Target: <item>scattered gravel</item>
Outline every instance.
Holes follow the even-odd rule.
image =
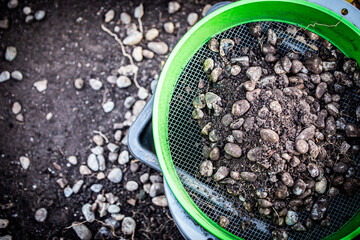
[[[130,24],[131,22],[131,16],[125,12],[123,12],[122,14],[121,12],[120,18],[122,23],[126,24]]]
[[[114,214],[119,213],[120,211],[120,207],[116,205],[112,204],[110,205],[109,206],[107,210],[109,213]]]
[[[126,150],[123,151],[119,154],[118,161],[119,164],[125,164],[129,162],[129,152]]]
[[[135,61],[140,62],[143,60],[143,50],[141,46],[138,46],[134,48],[132,53],[132,57],[133,57]]]
[[[143,109],[145,107],[146,103],[144,100],[140,100],[136,101],[133,107],[132,113],[134,116],[138,116]]]
[[[143,34],[141,32],[134,30],[136,31],[132,31],[130,35],[129,35],[123,40],[123,44],[128,45],[135,45],[141,42],[142,38],[143,38]]]
[[[84,180],[80,179],[81,180],[77,180],[74,184],[72,188],[73,192],[74,194],[75,192],[75,194],[79,192],[84,183]]]
[[[7,227],[9,223],[9,220],[7,219],[0,219],[0,229],[3,229]]]
[[[144,49],[142,53],[144,57],[148,59],[152,59],[154,56],[154,52],[150,51],[151,50]]]
[[[77,222],[73,222],[71,226],[79,238],[79,239],[84,240],[91,240],[92,238],[92,234],[90,230],[82,223]]]
[[[83,175],[87,175],[92,174],[92,171],[85,165],[81,165],[79,169],[80,174]]]
[[[0,29],[8,29],[9,27],[9,20],[5,18],[5,19],[0,20]]]
[[[64,189],[64,193],[65,197],[69,198],[67,197],[69,197],[74,193],[72,188],[69,186],[68,186]]]
[[[96,193],[98,193],[103,189],[103,185],[101,184],[93,184],[90,188],[90,190]]]
[[[23,9],[23,13],[26,15],[29,15],[32,11],[31,7],[27,6],[26,5]]]
[[[135,230],[136,226],[136,223],[134,219],[130,217],[125,217],[122,222],[121,228],[122,232],[126,235],[132,235]]]
[[[89,203],[87,203],[82,206],[82,211],[84,218],[85,216],[86,221],[91,222],[93,222],[95,219],[95,215],[93,211],[91,209],[91,204]]]
[[[16,115],[17,114],[21,112],[22,108],[22,107],[19,102],[14,102],[12,106],[12,113]]]
[[[116,81],[117,87],[122,88],[126,88],[130,86],[131,86],[131,81],[128,77],[124,76],[120,76]]]
[[[8,8],[11,9],[15,9],[18,5],[18,0],[10,0],[7,5]]]
[[[139,99],[143,100],[148,99],[146,98],[150,95],[149,94],[148,90],[142,87],[140,87],[138,91],[138,95]]]
[[[157,206],[163,207],[167,207],[168,205],[167,199],[165,195],[160,195],[162,196],[159,196],[152,198],[152,203]]]
[[[135,102],[136,101],[134,97],[130,96],[128,97],[124,100],[124,104],[125,108],[130,109]]]
[[[138,188],[138,183],[134,181],[128,181],[125,185],[126,190],[131,191],[136,191]]]
[[[109,101],[105,103],[104,102],[103,106],[102,106],[105,113],[109,113],[109,112],[113,111],[114,107],[115,107],[115,103],[113,101]]]

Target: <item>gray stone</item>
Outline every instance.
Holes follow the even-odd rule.
[[[194,12],[193,12],[189,14],[187,18],[187,21],[190,26],[192,26],[197,22],[198,18],[198,14]]]
[[[108,142],[107,147],[110,152],[117,152],[119,149],[121,147],[113,143],[109,143]]]
[[[114,153],[110,152],[108,156],[108,160],[113,163],[114,162],[118,159],[118,153],[116,152],[112,152]]]
[[[151,183],[162,183],[163,181],[163,177],[159,175],[151,175],[150,178]]]
[[[104,153],[104,151],[103,147],[99,146],[97,146],[92,148],[91,147],[91,152],[96,155],[100,155]]]
[[[144,100],[140,100],[136,101],[133,107],[132,113],[134,116],[138,116],[143,109],[145,107],[146,103]]]
[[[6,49],[5,55],[5,59],[10,62],[14,60],[16,58],[17,54],[17,50],[16,48],[12,46],[8,46]]]
[[[250,105],[248,101],[246,100],[240,100],[235,102],[232,107],[232,113],[235,117],[239,117],[246,113],[250,108]]]
[[[126,190],[131,191],[136,191],[138,188],[138,183],[134,181],[128,181],[125,185]]]
[[[262,70],[261,67],[251,67],[249,68],[248,68],[246,72],[246,76],[252,81],[258,82],[257,81],[261,78],[262,74]]]
[[[47,210],[44,208],[40,208],[36,210],[35,215],[35,220],[38,222],[44,222],[46,220],[47,216]]]
[[[109,23],[110,22],[114,19],[115,15],[115,11],[111,9],[111,10],[108,11],[105,15],[105,23]]]
[[[149,49],[157,54],[162,55],[166,54],[168,51],[168,45],[164,42],[149,42],[147,45]]]
[[[125,217],[122,222],[121,231],[126,235],[132,235],[134,232],[136,227],[136,223],[134,219],[130,217]]]
[[[162,196],[159,196],[152,198],[152,203],[157,206],[163,207],[167,207],[168,205],[167,199],[165,195],[160,195]]]
[[[79,192],[81,188],[84,183],[85,182],[81,179],[79,180],[77,180],[74,184],[72,188],[72,189],[75,194]]]
[[[140,178],[140,182],[143,183],[147,183],[149,180],[149,173],[145,173],[141,175]]]
[[[144,14],[143,4],[141,2],[140,5],[135,8],[134,13],[134,17],[137,18],[141,18]]]
[[[23,76],[21,72],[17,70],[13,71],[11,74],[11,78],[15,79],[15,80],[19,81],[23,80]]]
[[[150,87],[153,92],[156,88],[158,81],[156,80],[152,80],[154,81],[151,81]]]
[[[130,86],[131,86],[131,81],[128,77],[124,76],[120,76],[116,81],[117,87],[122,88],[126,88]]]
[[[235,158],[239,158],[242,154],[242,151],[240,146],[236,144],[232,143],[226,143],[224,149],[226,153]]]
[[[121,152],[118,158],[118,163],[121,164],[125,164],[129,162],[129,152],[126,150],[125,150]]]
[[[84,86],[84,80],[80,78],[78,78],[74,80],[74,87],[79,90],[81,90]]]
[[[86,221],[91,222],[93,222],[95,219],[95,215],[93,211],[91,211],[91,204],[89,203],[87,203],[82,206],[82,212],[86,220]]]
[[[110,181],[114,183],[119,183],[122,179],[122,174],[123,176],[121,169],[119,168],[115,168],[113,169],[109,172],[109,173],[107,177],[109,180]]]
[[[287,213],[285,220],[285,223],[289,226],[291,226],[298,222],[298,214],[296,212],[289,210]]]
[[[33,15],[27,15],[25,18],[25,23],[31,23],[34,19]]]
[[[138,46],[134,48],[132,52],[132,57],[133,57],[135,61],[140,62],[143,60],[143,50],[141,46]]]
[[[90,188],[90,190],[96,193],[98,193],[102,190],[103,186],[102,184],[93,184]]]
[[[2,73],[1,71],[0,78],[0,83],[3,82],[4,82],[10,79],[10,73],[7,71],[3,71]]]
[[[0,20],[0,29],[8,29],[9,27],[9,20],[6,18],[2,20]]]
[[[164,185],[161,183],[156,182],[152,184],[150,188],[149,193],[150,197],[154,197],[164,193]]]
[[[279,137],[277,133],[274,131],[270,129],[262,129],[261,131],[260,129],[260,134],[261,138],[265,141],[273,144],[278,142],[279,141]]]
[[[104,144],[104,140],[102,136],[100,135],[94,135],[92,139],[94,143],[98,146],[102,146]]]
[[[121,130],[117,130],[114,135],[114,138],[118,143],[121,139],[122,135],[122,131]]]
[[[87,159],[87,164],[90,169],[94,171],[98,171],[99,169],[99,165],[96,155],[93,153],[89,155]]]
[[[70,197],[73,193],[73,191],[71,187],[69,186],[67,186],[64,190],[64,194],[66,198]]]
[[[123,44],[126,45],[135,45],[141,42],[141,41],[143,37],[142,33],[136,30],[132,32],[131,33],[131,34],[126,37],[123,41]]]
[[[109,205],[109,206],[107,210],[109,213],[114,214],[115,214],[120,212],[120,207],[114,204],[113,204]]]
[[[43,19],[44,19],[45,15],[45,11],[43,10],[39,10],[35,12],[34,16],[37,21],[39,21]]]
[[[31,7],[27,6],[26,5],[23,9],[23,13],[26,15],[29,15],[32,11]]]
[[[92,234],[91,232],[85,225],[78,222],[73,222],[72,225],[73,230],[74,230],[78,237],[82,240],[91,240],[92,238]]]
[[[108,75],[106,79],[107,81],[108,82],[111,84],[116,84],[117,78],[116,76],[112,75],[109,76]]]
[[[9,223],[9,220],[7,219],[0,219],[0,229],[3,229],[7,227]]]
[[[116,104],[112,101],[107,101],[109,102],[104,103],[102,106],[105,113],[109,113],[110,112],[114,109],[115,105]]]
[[[21,165],[23,169],[27,170],[29,167],[30,163],[30,159],[27,157],[23,156],[22,155],[19,159]]]
[[[168,3],[168,10],[169,14],[172,14],[176,12],[180,9],[180,5],[179,3],[175,1],[172,1]]]
[[[80,174],[83,175],[88,175],[92,173],[92,171],[85,165],[81,165],[79,169]]]
[[[101,89],[103,85],[102,82],[96,79],[90,79],[89,82],[90,86],[93,90],[97,91]]]
[[[8,8],[11,9],[15,9],[18,5],[18,0],[10,0],[7,5]]]
[[[64,188],[68,183],[68,181],[64,178],[60,178],[56,180],[56,181],[61,188]]]
[[[134,97],[132,96],[127,97],[124,101],[124,104],[125,108],[130,109],[131,107],[135,102],[136,101]]]
[[[148,30],[145,36],[146,40],[151,41],[158,37],[159,35],[159,31],[155,28],[151,28],[153,29]]]
[[[172,34],[174,32],[174,28],[175,28],[173,23],[171,22],[167,22],[164,24],[164,28],[165,32]]]
[[[125,12],[122,12],[120,16],[120,19],[122,23],[126,24],[130,24],[131,20],[131,16]]]

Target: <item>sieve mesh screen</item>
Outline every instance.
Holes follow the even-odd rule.
[[[258,215],[254,218],[250,218],[237,199],[226,192],[226,189],[212,181],[208,181],[204,178],[200,177],[198,173],[200,163],[205,160],[201,154],[202,147],[200,129],[195,120],[190,117],[193,110],[192,101],[199,93],[198,82],[202,80],[207,83],[208,79],[202,68],[202,60],[214,55],[205,44],[193,56],[183,70],[177,82],[171,99],[168,122],[168,136],[171,155],[178,175],[185,189],[196,205],[213,221],[218,222],[221,216],[226,216],[231,221],[226,230],[237,236],[246,239],[269,239],[271,231],[275,228],[271,220],[266,220]],[[360,206],[360,192],[350,198],[341,195],[332,199],[331,204],[328,211],[331,217],[331,227],[318,226],[306,232],[299,232],[289,231],[289,239],[321,239],[335,232],[351,218],[358,210]],[[270,27],[276,32],[279,38],[285,39],[282,45],[278,46],[278,52],[283,56],[291,49],[303,55],[307,50],[313,51],[321,45],[317,41],[307,41],[307,45],[299,41],[305,32],[299,31],[294,35],[286,32],[288,27],[295,27],[288,24],[276,22],[261,22],[263,34]],[[258,39],[249,34],[248,25],[244,24],[230,29],[214,37],[218,40],[225,38],[240,38],[240,42],[235,48],[235,57],[240,56],[240,48],[245,46],[250,47],[258,47]],[[341,111],[347,113],[347,121],[356,123],[354,106],[359,105],[360,101],[359,95],[354,91],[343,95],[341,101]],[[248,219],[252,223],[243,230],[242,223]],[[301,221],[308,217],[307,213],[303,213],[299,215]],[[359,163],[359,157],[355,160]],[[265,36],[262,41],[266,42]]]

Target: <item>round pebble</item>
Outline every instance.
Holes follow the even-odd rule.
[[[122,88],[126,88],[130,86],[131,86],[131,81],[128,77],[124,76],[120,76],[116,81],[117,87]]]
[[[17,50],[16,48],[12,46],[8,46],[6,49],[5,55],[5,59],[10,62],[14,60],[16,58],[17,54]]]
[[[109,181],[113,182],[114,183],[119,183],[122,179],[122,172],[120,168],[115,168],[113,169],[109,172],[109,173],[107,177]]]
[[[131,20],[131,16],[125,12],[123,12],[122,14],[121,12],[120,18],[121,22],[125,24],[130,24]]]
[[[45,208],[42,208],[38,209],[35,213],[35,220],[38,222],[44,222],[46,220],[47,216],[47,210]]]
[[[102,146],[104,144],[104,140],[102,136],[100,135],[94,135],[92,139],[94,143],[98,146]]]
[[[148,90],[142,87],[140,87],[138,91],[138,96],[141,100],[145,100],[149,95]]]
[[[36,89],[38,92],[42,92],[46,90],[47,88],[48,81],[45,78],[44,80],[36,81],[33,85]]]
[[[192,26],[197,22],[198,18],[198,14],[193,12],[189,14],[187,18],[187,21],[190,26]]]
[[[118,159],[118,163],[121,164],[125,164],[129,162],[129,152],[126,150],[125,150],[121,152]]]
[[[26,15],[29,15],[32,11],[30,7],[29,6],[25,6],[23,9],[23,13]]]
[[[80,78],[76,78],[78,79],[75,79],[74,84],[75,88],[79,90],[83,88],[84,86],[84,80]]]
[[[112,204],[108,207],[107,211],[112,214],[115,214],[120,212],[120,207],[114,204]]]
[[[45,15],[45,11],[43,10],[39,10],[35,12],[34,16],[37,21],[39,21],[43,19],[44,19]]]
[[[166,54],[168,51],[168,45],[164,42],[149,42],[147,46],[148,46],[149,49],[157,54],[162,55]]]
[[[110,22],[114,19],[115,15],[115,11],[113,10],[109,10],[105,15],[105,23],[109,23]]]
[[[90,188],[90,190],[96,193],[98,193],[102,190],[103,186],[102,184],[93,184]]]
[[[101,89],[103,85],[102,82],[96,79],[90,79],[89,82],[91,88],[96,91]]]
[[[168,10],[169,14],[172,14],[176,12],[180,9],[180,5],[179,3],[175,1],[172,1],[168,3]]]
[[[174,28],[175,28],[173,23],[172,22],[168,22],[164,24],[164,28],[165,32],[172,34],[174,32]]]
[[[134,191],[138,189],[138,183],[134,181],[128,181],[125,186],[125,188],[129,191]]]
[[[132,235],[135,230],[136,226],[136,223],[134,219],[130,217],[125,217],[122,222],[122,224],[121,228],[122,232],[126,235]]]
[[[10,73],[7,71],[3,71],[0,75],[0,82],[4,82],[10,79]]]
[[[27,170],[29,167],[30,163],[30,159],[27,157],[23,156],[22,155],[19,159],[21,165],[23,169]]]
[[[159,31],[155,28],[150,29],[148,32],[147,32],[145,36],[146,40],[151,41],[158,37],[159,35]]]
[[[134,48],[132,53],[132,57],[133,57],[135,61],[140,62],[143,60],[143,51],[141,46],[138,46]]]
[[[113,101],[109,101],[105,103],[104,103],[102,107],[103,107],[104,112],[107,113],[111,112],[114,108],[115,107],[115,103]]]
[[[12,111],[14,115],[15,113],[15,115],[21,112],[22,107],[19,102],[14,102],[12,106]]]
[[[13,71],[11,74],[11,78],[15,79],[15,80],[19,81],[23,80],[23,76],[21,72],[17,70]]]

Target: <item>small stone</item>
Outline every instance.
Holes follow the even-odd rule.
[[[113,204],[109,205],[109,206],[107,210],[109,213],[114,214],[115,214],[120,212],[120,207],[114,204]]]
[[[110,11],[106,12],[105,17],[105,23],[109,23],[110,22],[114,19],[115,15],[115,11],[113,10],[108,10]]]
[[[32,10],[29,6],[25,6],[23,9],[23,13],[26,15],[29,15],[32,11]]]
[[[248,101],[246,100],[241,100],[236,102],[235,102],[232,107],[232,113],[235,117],[239,117],[246,113],[250,108],[250,105]]]
[[[276,230],[272,231],[271,238],[272,236],[272,240],[287,240],[288,238],[288,234],[286,230],[284,229],[274,229]]]
[[[306,187],[306,183],[301,179],[297,179],[294,184],[293,191],[294,194],[298,196],[302,195],[305,191]]]
[[[200,164],[200,166],[199,171],[201,176],[207,177],[211,177],[213,173],[213,165],[211,161],[207,160],[206,160],[204,161]]]
[[[162,55],[166,54],[168,51],[168,45],[164,42],[149,42],[147,45],[147,46],[149,49],[157,54]]]
[[[0,78],[0,82],[4,82],[10,79],[10,73],[7,71],[3,71],[2,73],[1,71]]]
[[[129,191],[134,191],[138,189],[138,183],[134,181],[129,181],[125,184],[125,188]]]
[[[92,173],[92,171],[85,165],[81,165],[79,169],[80,174],[83,175],[88,175]]]
[[[164,193],[164,187],[163,183],[160,183],[156,182],[152,184],[150,188],[149,193],[150,197],[155,197],[159,195]]]
[[[132,113],[134,116],[138,116],[143,109],[145,107],[146,103],[144,100],[140,100],[136,101],[133,107]]]
[[[47,210],[45,208],[41,208],[37,210],[36,209],[35,216],[35,220],[38,222],[44,222],[46,220],[47,216]]]
[[[175,1],[172,1],[168,3],[168,10],[169,14],[173,14],[174,13],[180,9],[180,5],[179,3]]]
[[[90,86],[93,90],[97,91],[101,89],[103,85],[102,82],[96,79],[90,79],[89,82]]]
[[[150,178],[151,183],[162,183],[163,181],[163,177],[162,177],[159,175],[151,175]]]
[[[129,217],[125,217],[122,222],[121,231],[126,235],[131,235],[135,232],[136,224],[135,220],[133,218]]]
[[[33,22],[34,18],[33,15],[27,15],[25,18],[25,23],[29,23]]]
[[[9,220],[7,219],[0,219],[0,229],[3,229],[7,227],[9,223]]]
[[[95,154],[93,154],[93,153],[89,155],[87,160],[87,164],[90,169],[94,171],[98,171],[99,169],[99,164]]]
[[[277,133],[274,131],[270,129],[262,129],[261,131],[260,129],[260,134],[261,138],[265,141],[273,144],[278,142],[279,141],[279,137]]]
[[[261,67],[252,67],[248,68],[246,72],[246,76],[252,81],[256,82],[261,78],[262,74],[262,72]]]
[[[68,181],[64,178],[60,178],[56,180],[56,181],[61,188],[64,188],[68,183]]]
[[[298,140],[297,142],[296,140],[295,146],[296,150],[301,154],[304,154],[308,152],[309,148],[309,147],[308,143],[304,140]]]
[[[105,174],[103,172],[99,172],[96,176],[97,179],[100,180],[101,180],[106,178]],[[103,170],[102,171],[106,169],[107,168],[103,165],[99,164],[100,165],[99,170]]]
[[[33,85],[36,89],[38,92],[42,92],[46,90],[47,88],[48,81],[45,78],[44,80],[38,81],[33,84]]]
[[[249,172],[241,172],[240,174],[242,179],[249,182],[253,182],[256,181],[257,177],[255,173]]]
[[[27,170],[29,167],[30,163],[30,159],[27,157],[23,156],[22,155],[19,159],[21,165],[23,169]]]
[[[142,53],[144,57],[148,59],[152,59],[154,56],[154,52],[150,51],[151,50],[144,49]]]
[[[235,158],[239,158],[242,154],[242,151],[240,146],[236,144],[232,143],[227,143],[224,148],[225,152],[231,156]]]
[[[82,212],[86,220],[86,221],[91,222],[93,222],[95,219],[95,215],[93,211],[90,209],[92,208],[90,203],[87,203],[82,206]]]
[[[202,16],[204,17],[212,6],[211,4],[206,4],[203,9],[202,12]]]
[[[6,18],[2,20],[0,20],[0,29],[8,29],[9,27],[9,20]]]
[[[99,146],[95,146],[97,147],[94,147],[90,149],[92,153],[96,155],[100,155],[103,154],[104,150],[103,147]]]
[[[22,107],[21,106],[19,102],[14,102],[12,106],[12,111],[14,115],[15,113],[15,115],[21,112]]]
[[[223,166],[219,167],[219,168],[214,175],[214,177],[213,177],[215,181],[220,181],[227,177],[229,173],[229,169],[227,167]]]
[[[305,129],[297,136],[296,140],[309,140],[314,138],[315,134],[315,127],[313,126],[311,126]]]
[[[77,222],[73,222],[71,226],[79,238],[79,239],[84,240],[91,240],[92,238],[92,234],[90,230],[82,223]]]
[[[333,169],[335,173],[341,173],[339,174],[345,173],[347,172],[349,168],[347,164],[342,162],[338,162],[338,163],[334,165]]]
[[[107,83],[108,82],[111,84],[116,84],[117,77],[113,75],[109,75],[111,76],[107,76],[106,81],[107,79]]]
[[[135,45],[141,42],[141,41],[143,37],[142,33],[136,30],[132,32],[131,33],[131,34],[126,37],[123,41],[123,44],[126,45]]]
[[[189,14],[187,18],[187,21],[190,26],[192,26],[197,22],[198,18],[198,14],[194,12],[193,12]]]
[[[81,188],[84,183],[84,181],[80,179],[81,180],[77,180],[74,184],[72,188],[73,193],[75,193],[75,194],[79,192]]]
[[[94,135],[92,139],[94,143],[98,146],[102,146],[104,144],[104,140],[102,136],[100,135]]]
[[[174,24],[171,22],[167,22],[164,24],[164,28],[165,32],[172,34],[174,31]]]
[[[159,31],[155,28],[153,28],[148,31],[147,32],[145,36],[146,40],[151,41],[158,37],[159,35]]]
[[[105,113],[109,113],[110,112],[114,109],[115,105],[116,104],[112,101],[107,101],[109,102],[104,103],[102,106]]]
[[[353,138],[354,137],[359,137],[360,135],[360,131],[355,124],[350,123],[346,125],[345,130],[346,136],[349,137]]]
[[[16,48],[12,46],[8,46],[6,49],[5,55],[5,59],[10,62],[14,60],[15,59],[17,54],[17,50]]]
[[[131,80],[126,76],[120,76],[116,81],[117,87],[122,88],[126,88],[130,86],[131,86]]]
[[[141,2],[140,5],[135,8],[134,13],[134,17],[137,18],[141,18],[144,14],[144,10],[143,5]]]
[[[327,181],[325,177],[324,176],[321,180],[315,183],[315,192],[319,193],[320,194],[324,194],[326,192],[327,186]]]
[[[74,80],[74,85],[76,89],[81,90],[84,86],[84,80],[80,78],[78,78]]]
[[[149,180],[149,173],[145,173],[141,175],[140,178],[140,182],[143,183],[147,183]]]
[[[18,5],[18,0],[10,0],[7,5],[8,8],[11,9],[15,9]]]
[[[124,102],[124,104],[125,108],[130,109],[131,107],[135,102],[136,101],[134,97],[130,96],[126,98]]]
[[[142,87],[141,86],[138,90],[138,95],[139,99],[143,100],[147,99],[147,98],[149,95],[149,93],[147,89]]]
[[[321,59],[322,58],[315,56],[317,57],[308,58],[310,59],[305,60],[305,65],[307,69],[316,74],[320,74],[322,72],[323,68],[323,63]]]
[[[132,57],[133,57],[135,61],[140,62],[143,60],[143,51],[141,46],[138,46],[134,48],[132,52]]]
[[[102,190],[103,186],[102,184],[93,184],[90,188],[90,190],[96,193],[98,193]]]
[[[15,79],[15,80],[19,81],[23,80],[23,76],[21,72],[17,70],[13,71],[11,74],[11,78]]]
[[[37,21],[42,21],[40,20],[44,19],[45,15],[45,11],[43,10],[39,10],[35,12],[34,16]]]
[[[130,24],[131,20],[131,16],[125,12],[122,12],[120,16],[120,19],[122,23],[126,24]]]
[[[113,143],[109,143],[108,142],[107,147],[110,152],[117,152],[119,149],[121,147]]]
[[[167,199],[165,195],[160,195],[162,196],[159,196],[152,198],[152,203],[157,206],[163,207],[167,207],[168,205]]]
[[[289,226],[291,226],[298,222],[299,218],[297,213],[293,211],[289,210],[287,213],[285,220],[286,224]]]
[[[70,197],[73,193],[73,191],[71,187],[69,186],[67,186],[64,190],[64,194],[66,198]]]
[[[118,163],[121,164],[125,164],[129,162],[129,152],[126,150],[125,150],[121,152],[118,159]]]
[[[220,56],[224,57],[225,56],[230,52],[231,52],[232,48],[234,47],[235,43],[233,40],[229,39],[221,39],[220,44],[219,50],[220,54]]]

